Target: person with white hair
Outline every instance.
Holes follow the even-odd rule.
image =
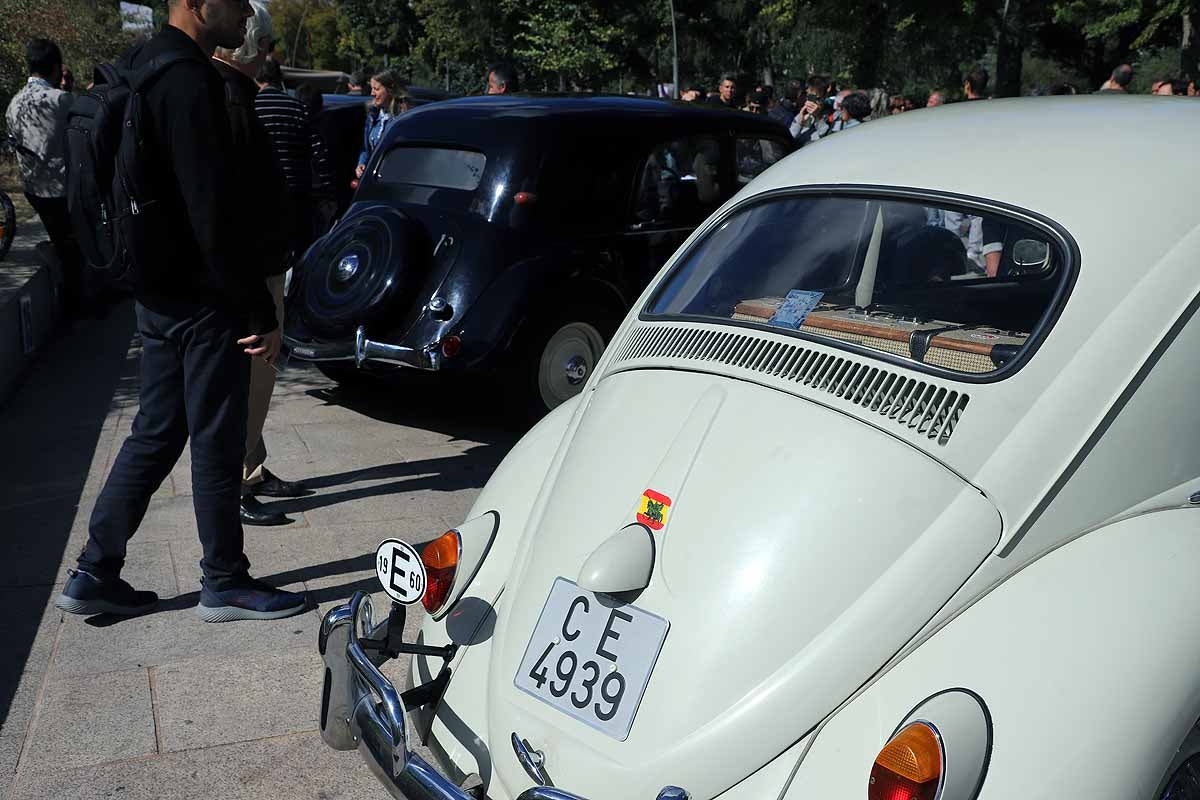
[[[254,78],[265,64],[272,48],[273,28],[270,14],[265,4],[252,0],[253,15],[247,19],[244,41],[235,49],[218,48],[212,61],[224,81],[226,103],[235,151],[231,156],[245,194],[252,195],[250,205],[264,210],[257,221],[256,257],[253,262],[262,265],[264,278],[275,303],[277,322],[282,330],[284,278],[292,231],[285,221],[289,218],[285,178],[273,151],[271,140],[255,109],[259,86]],[[240,514],[243,523],[253,525],[281,525],[292,521],[284,515],[270,510],[256,500],[256,494],[278,497],[301,496],[308,493],[301,484],[281,480],[269,472],[264,465],[267,453],[262,433],[276,381],[273,365],[256,358],[252,363],[247,420],[247,436],[243,466]]]

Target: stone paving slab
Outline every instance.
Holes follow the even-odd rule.
[[[315,649],[319,622],[314,613],[306,613],[283,620],[213,624],[204,622],[197,617],[194,609],[199,600],[198,592],[162,600],[155,611],[139,617],[123,618],[104,615],[85,619],[66,614],[60,633],[56,658],[50,667],[54,675],[90,674],[175,663],[198,657],[244,657],[248,655],[263,655],[298,649]],[[303,591],[303,584],[299,582],[280,587],[294,591]]]
[[[65,797],[75,800],[195,800],[199,798],[219,798],[223,800],[379,800],[386,795],[374,777],[368,772],[357,753],[332,751],[314,731],[279,738],[239,743],[136,760],[120,761],[92,767],[71,769],[23,769],[12,790],[9,800],[42,800]]]
[[[48,682],[22,758],[32,770],[44,767],[64,768],[92,765],[156,753],[155,724],[148,673],[143,668],[98,674],[64,677]]]
[[[25,736],[15,734],[9,735],[0,733],[0,797],[6,797],[7,789],[15,777],[18,762]]]
[[[174,752],[315,730],[319,723],[319,707],[317,702],[297,703],[296,698],[320,698],[323,674],[322,660],[315,647],[311,646],[300,650],[248,659],[191,659],[181,664],[152,668],[161,752]]]
[[[245,526],[244,550],[250,561],[252,574],[274,585],[295,584],[322,572],[340,569],[339,563],[355,555],[344,548],[340,539],[334,531],[319,531],[303,525],[294,524],[285,526],[257,527]],[[200,588],[200,560],[203,552],[197,536],[173,543],[177,579],[181,590],[185,592],[198,592]]]
[[[24,587],[13,589],[0,589],[0,603],[6,612],[0,616],[0,641],[9,644],[19,642],[27,643],[22,658],[0,660],[0,707],[7,710],[0,715],[0,738],[24,736],[41,687],[41,679],[51,658],[62,614],[48,604],[52,596],[53,587]],[[0,767],[4,760],[0,756]]]

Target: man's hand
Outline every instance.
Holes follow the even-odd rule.
[[[355,174],[356,178],[361,178],[365,171],[365,165],[361,164],[356,166]]]
[[[238,340],[238,344],[245,346],[243,351],[252,357],[262,357],[268,364],[273,363],[281,348],[281,334],[277,327],[276,329],[266,334],[249,336]]]

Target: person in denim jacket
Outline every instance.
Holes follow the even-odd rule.
[[[389,69],[375,75],[370,79],[371,98],[364,130],[364,140],[355,174],[356,178],[361,178],[371,154],[382,138],[387,129],[400,113],[408,110],[408,96],[397,72]]]

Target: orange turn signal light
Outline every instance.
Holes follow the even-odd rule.
[[[943,757],[938,735],[930,725],[918,721],[907,726],[888,742],[877,756],[871,772],[868,790],[868,800],[933,800],[937,793],[943,769]]]
[[[443,607],[453,586],[461,549],[461,541],[457,530],[451,530],[427,544],[423,549],[421,555],[427,574],[427,584],[426,589],[421,602],[429,613],[434,614]]]

